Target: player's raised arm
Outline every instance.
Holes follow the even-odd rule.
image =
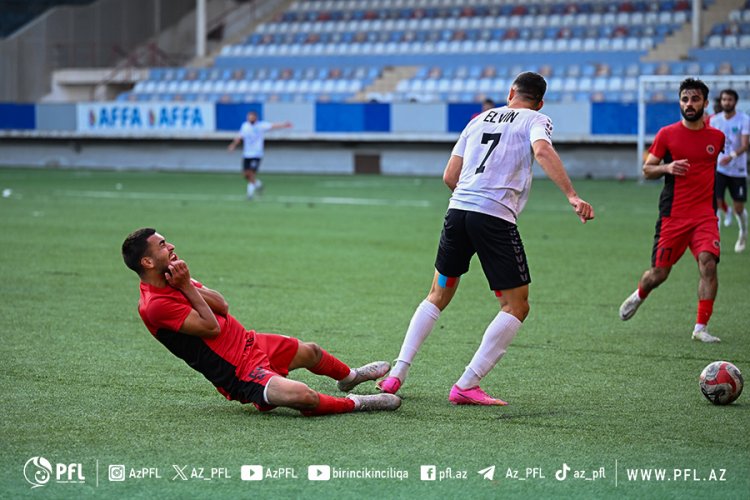
[[[175,260],[169,266],[169,273],[164,274],[169,285],[178,290],[189,300],[193,309],[184,321],[179,331],[185,334],[197,336],[205,338],[216,338],[221,332],[220,326],[213,312],[195,285],[191,282],[188,266],[183,260]]]
[[[594,218],[594,211],[593,207],[578,196],[573,186],[571,181],[564,168],[562,161],[552,145],[548,142],[544,140],[536,140],[532,146],[535,157],[537,161],[548,176],[559,188],[566,196],[569,202],[580,219],[583,223]]]
[[[293,126],[292,122],[288,121],[284,121],[286,122],[281,122],[271,123],[271,126],[269,130],[292,128]]]

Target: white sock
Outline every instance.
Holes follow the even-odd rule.
[[[425,299],[419,305],[414,313],[408,328],[396,363],[389,375],[398,378],[403,382],[405,379],[411,364],[422,344],[431,332],[441,313],[440,309],[429,301]]]
[[[694,332],[696,332],[705,328],[706,326],[707,325],[703,324],[696,323],[694,328]]]
[[[507,348],[515,337],[522,323],[515,316],[501,311],[488,326],[484,334],[480,345],[462,376],[456,383],[459,388],[468,389],[478,385],[482,378],[488,374],[506,352]]]
[[[340,380],[342,382],[347,383],[353,381],[357,374],[357,373],[354,369],[350,369],[350,373],[347,376]]]
[[[262,184],[261,180],[256,178],[255,183],[254,182],[256,189],[261,189],[263,184]]]
[[[735,213],[735,216],[738,222],[740,229],[740,237],[747,235],[748,214],[746,209],[743,209],[743,212],[740,214]]]
[[[248,198],[252,198],[256,189],[256,186],[252,183],[248,183],[247,186],[247,196]]]
[[[361,404],[362,404],[361,400],[357,395],[353,394],[350,394],[345,397],[354,401],[355,407],[354,405],[354,410],[358,410],[361,408]]]

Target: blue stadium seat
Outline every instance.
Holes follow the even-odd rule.
[[[690,74],[691,64],[669,60],[665,70],[650,63],[639,64],[640,57],[660,40],[689,21],[690,10],[677,0],[655,2],[602,0],[581,2],[546,0],[529,4],[485,2],[470,4],[456,0],[428,0],[416,7],[403,0],[371,0],[367,4],[353,0],[321,0],[308,3],[297,2],[275,19],[262,24],[242,43],[222,49],[213,69],[164,68],[151,70],[148,81],[138,83],[131,95],[166,93],[187,100],[193,94],[217,99],[258,91],[275,100],[296,102],[314,95],[328,99],[349,98],[360,89],[365,90],[378,76],[386,54],[390,65],[413,65],[415,60],[425,59],[414,79],[398,83],[395,91],[377,93],[381,99],[453,99],[473,96],[503,84],[520,70],[537,69],[547,77],[554,100],[580,100],[581,87],[589,89],[590,99],[630,98],[636,89],[634,85],[639,74]],[[750,4],[716,25],[705,45],[731,51],[733,47],[750,47]],[[718,65],[722,58],[713,58],[714,72],[734,74],[739,70]],[[540,65],[535,69],[521,58],[529,52]],[[328,69],[340,66],[341,72],[333,78]],[[483,61],[490,60],[494,73],[489,73]],[[206,79],[225,82],[204,85]],[[160,87],[161,80],[175,83]],[[581,65],[581,52],[587,64]]]

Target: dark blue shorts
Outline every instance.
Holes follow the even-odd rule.
[[[746,177],[738,177],[728,176],[719,172],[716,172],[715,185],[715,194],[717,199],[723,198],[726,190],[728,188],[732,200],[739,202],[747,202],[747,181]]]
[[[243,171],[250,170],[257,172],[259,169],[261,161],[261,158],[243,158]]]

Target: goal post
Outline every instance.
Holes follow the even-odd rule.
[[[721,90],[727,88],[732,88],[738,92],[740,99],[737,109],[747,112],[750,107],[750,75],[684,75],[680,76],[668,75],[643,75],[638,78],[637,146],[636,175],[638,179],[643,180],[642,169],[646,142],[652,140],[657,130],[647,130],[648,116],[648,105],[654,92],[661,94],[666,100],[660,98],[660,102],[670,102],[674,103],[675,116],[666,116],[656,122],[664,121],[663,126],[679,120],[678,96],[679,85],[685,78],[692,77],[702,80],[709,88],[709,103],[705,113],[712,114],[713,99],[718,97]]]

